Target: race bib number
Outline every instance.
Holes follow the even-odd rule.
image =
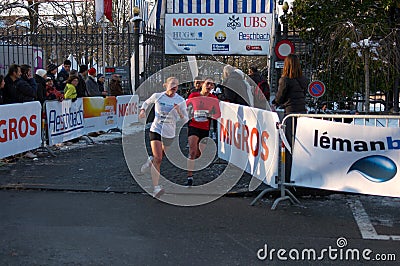
[[[173,120],[170,114],[165,112],[161,112],[163,113],[160,113],[159,117],[160,121],[160,123],[173,123]]]
[[[204,122],[208,120],[208,110],[195,110],[194,113],[194,120],[198,122]]]

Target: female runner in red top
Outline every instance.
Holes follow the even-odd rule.
[[[206,143],[200,141],[209,136],[210,124],[210,120],[219,118],[221,114],[220,111],[218,98],[209,92],[216,86],[212,78],[206,78],[199,92],[192,92],[189,96],[187,100],[188,111],[190,120],[188,126],[189,159],[187,164],[188,170],[188,178],[185,186],[193,186],[193,173],[195,161],[196,158],[200,157],[202,150],[204,150]]]

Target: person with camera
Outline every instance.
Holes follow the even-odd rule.
[[[121,76],[117,74],[113,74],[110,83],[109,87],[110,91],[110,95],[112,96],[116,96],[123,95],[122,85],[121,80]]]

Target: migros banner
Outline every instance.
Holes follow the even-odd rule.
[[[263,14],[256,13],[252,14],[166,14],[165,19],[165,54],[199,54],[218,55],[225,54],[248,55],[270,55],[272,24],[273,14]]]
[[[246,171],[270,186],[276,187],[275,178],[278,174],[279,152],[279,134],[276,128],[276,124],[279,120],[277,113],[230,103],[220,102],[221,114],[218,127],[218,157],[227,161]]]
[[[138,119],[139,107],[139,99],[138,95],[125,95],[121,96],[116,96],[117,102],[117,107],[118,125],[117,125],[119,129],[122,129],[124,120],[125,118],[127,122],[127,124],[136,123],[140,120]]]
[[[40,147],[41,143],[41,106],[39,102],[26,102],[28,103],[1,105],[0,108],[0,158],[2,158],[34,149]]]

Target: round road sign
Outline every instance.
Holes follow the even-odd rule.
[[[316,80],[310,83],[308,87],[308,91],[311,96],[314,97],[318,98],[324,95],[325,91],[325,86],[323,82]]]
[[[295,49],[294,45],[291,41],[287,40],[282,40],[278,42],[275,47],[275,52],[277,57],[282,60],[286,58],[285,57],[292,53],[294,53]]]

